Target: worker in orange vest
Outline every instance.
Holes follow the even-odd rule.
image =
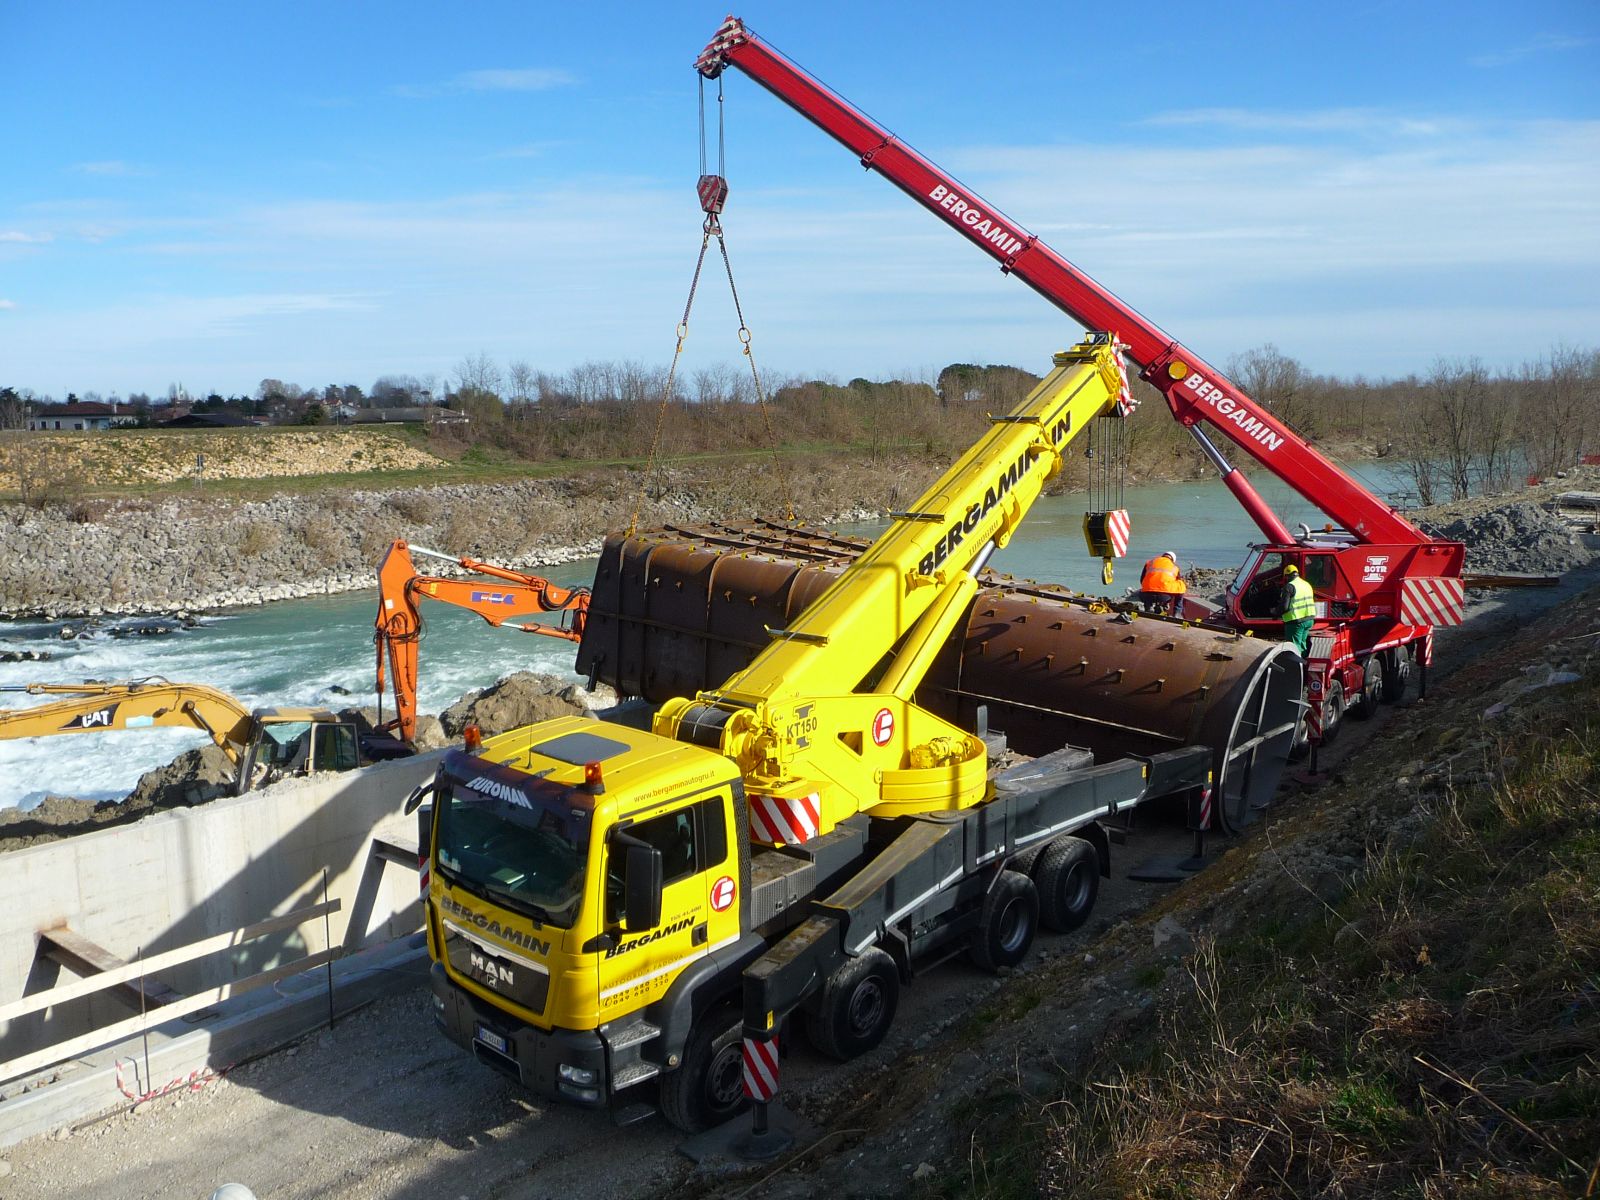
[[[1186,593],[1187,587],[1178,567],[1176,554],[1169,550],[1148,561],[1143,568],[1139,598],[1147,611],[1176,615],[1181,605],[1181,597]]]

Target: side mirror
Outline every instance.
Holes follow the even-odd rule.
[[[651,930],[659,926],[661,919],[663,884],[663,864],[660,850],[640,842],[632,842],[626,846],[624,902],[624,921],[630,932]]]
[[[416,811],[426,799],[433,794],[435,787],[434,782],[429,782],[414,789],[405,802],[403,809],[403,815],[410,815]]]

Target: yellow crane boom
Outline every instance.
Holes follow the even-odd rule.
[[[1113,337],[1101,334],[1055,355],[1053,369],[1011,413],[991,418],[992,428],[865,552],[787,629],[769,631],[772,641],[750,665],[714,690],[667,702],[655,719],[655,733],[719,750],[738,764],[752,792],[787,799],[817,797],[823,833],[859,811],[887,815],[969,807],[989,795],[982,741],[912,702],[929,664],[978,589],[976,577],[995,549],[1003,548],[1047,484],[1061,472],[1066,447],[1092,419],[1112,411],[1123,386]]]

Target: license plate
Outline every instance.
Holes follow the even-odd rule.
[[[508,1043],[506,1038],[479,1024],[476,1029],[476,1039],[501,1054],[508,1054]]]

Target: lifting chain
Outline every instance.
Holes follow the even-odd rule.
[[[627,531],[630,537],[636,532],[640,513],[655,471],[664,420],[674,393],[675,378],[688,332],[689,321],[710,240],[716,238],[728,281],[738,323],[737,335],[744,356],[749,362],[756,399],[762,415],[763,427],[781,489],[786,519],[792,523],[795,517],[788,471],[781,454],[761,376],[752,349],[752,335],[743,314],[719,214],[726,198],[725,165],[725,135],[722,82],[719,75],[717,97],[717,174],[708,174],[704,79],[700,79],[699,120],[701,178],[697,187],[705,215],[702,240],[682,317],[676,328],[676,344],[658,406],[650,449],[639,493]]]

